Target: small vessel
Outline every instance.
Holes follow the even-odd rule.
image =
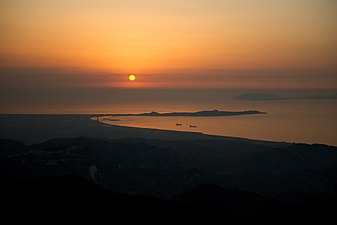
[[[112,118],[113,119],[109,118],[104,118],[104,120],[111,121],[122,121],[120,119],[116,119]]]
[[[193,128],[197,128],[197,126],[195,125],[191,125],[188,127]]]
[[[181,123],[177,123],[176,126],[182,126],[182,124]]]
[[[110,121],[120,121],[120,119],[110,119]]]

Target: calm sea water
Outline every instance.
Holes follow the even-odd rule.
[[[233,100],[231,101],[224,101],[221,105],[205,103],[199,104],[191,103],[177,104],[173,103],[169,104],[138,104],[129,105],[119,108],[118,113],[135,113],[155,111],[160,112],[209,110],[215,109],[227,111],[247,110],[254,109],[269,113],[268,114],[258,115],[251,115],[224,117],[119,117],[120,121],[111,121],[101,118],[101,122],[116,125],[145,128],[198,132],[209,134],[240,137],[263,140],[310,143],[317,143],[328,144],[337,146],[337,100],[296,100],[274,101],[241,101]],[[183,126],[176,126],[177,122]],[[190,125],[197,126],[197,128],[190,127]]]

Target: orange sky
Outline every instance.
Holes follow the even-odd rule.
[[[260,87],[266,85],[273,87],[308,88],[337,88],[337,2],[333,0],[255,0],[188,0],[184,1],[174,0],[167,1],[155,0],[117,0],[113,1],[103,0],[90,1],[86,0],[5,0],[0,2],[0,58],[1,76],[10,70],[14,71],[10,77],[26,77],[29,83],[35,84],[34,76],[29,80],[31,74],[43,74],[52,80],[65,79],[64,85],[104,87],[184,87],[213,88]],[[131,84],[125,79],[132,73],[138,75],[137,82]],[[83,73],[89,82],[82,82],[75,78],[76,73],[80,78]],[[9,75],[5,74],[7,83]]]

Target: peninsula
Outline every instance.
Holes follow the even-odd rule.
[[[164,113],[152,112],[148,113],[132,114],[113,114],[110,116],[141,116],[162,117],[172,117],[176,116],[191,117],[210,117],[231,116],[249,115],[262,114],[268,114],[265,112],[257,111],[257,110],[237,111],[229,111],[209,110],[205,110],[207,111],[187,112],[174,112]]]

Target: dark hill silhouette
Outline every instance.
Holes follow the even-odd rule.
[[[129,222],[134,222],[155,224],[184,222],[191,223],[201,223],[250,224],[287,224],[335,221],[332,207],[336,206],[336,199],[325,201],[308,200],[302,204],[292,205],[286,205],[275,200],[256,194],[233,189],[226,189],[216,185],[201,185],[169,200],[166,200],[143,196],[136,196],[112,192],[105,188],[77,176],[63,176],[59,177],[49,177],[29,179],[10,177],[1,177],[0,191],[3,207],[3,220],[8,216],[13,222],[17,218],[25,218],[26,223],[31,220],[38,221],[43,218],[64,221],[69,221],[74,219],[78,222],[94,219],[95,221],[114,222],[118,221]],[[10,213],[14,212],[18,216],[12,217]]]
[[[337,150],[334,146],[283,143],[251,140],[239,138],[211,136],[196,133],[160,131],[111,126],[107,126],[89,119],[94,115],[0,115],[1,122],[0,133],[0,151],[1,201],[9,211],[16,214],[10,218],[22,218],[25,212],[35,219],[47,214],[49,220],[69,215],[85,219],[89,216],[106,219],[112,221],[142,218],[142,221],[156,220],[156,224],[166,221],[173,223],[182,222],[188,223],[201,222],[207,224],[214,224],[218,218],[225,224],[286,224],[290,221],[294,224],[313,222],[319,223],[333,215],[332,210],[336,208]],[[19,181],[7,180],[8,176],[23,177]]]
[[[1,145],[0,157],[3,156],[5,156],[9,154],[12,154],[23,151],[26,149],[26,144],[25,146],[22,142],[8,139],[0,139],[0,147]]]
[[[255,218],[255,221],[258,217],[262,221],[267,218],[269,219],[273,218],[274,219],[269,221],[271,222],[276,220],[280,222],[283,218],[282,216],[287,210],[286,205],[282,203],[271,198],[266,197],[261,195],[249,192],[239,190],[235,189],[225,189],[218,185],[212,184],[213,185],[205,184],[206,185],[201,185],[193,189],[187,191],[180,195],[174,197],[173,200],[179,203],[187,203],[195,206],[211,208],[214,210],[220,210],[220,209],[229,213],[234,217],[245,218],[249,220],[248,218]]]
[[[119,221],[128,222],[133,222],[135,218],[144,221],[154,222],[156,217],[152,215],[158,214],[167,215],[171,207],[169,203],[163,200],[141,196],[135,196],[118,193],[114,193],[103,187],[76,176],[63,176],[59,177],[46,177],[30,179],[26,179],[11,177],[1,177],[1,184],[0,189],[2,204],[6,206],[4,216],[10,216],[10,222],[17,217],[24,218],[26,223],[30,220],[35,221],[43,221],[54,220],[67,221],[88,222],[88,219],[92,219],[96,222],[100,221],[105,222],[115,222]],[[16,217],[11,217],[8,213],[15,213]]]
[[[79,219],[87,217],[91,215],[106,220],[105,222],[113,221],[134,222],[134,218],[139,222],[162,223],[183,221],[188,222],[199,222],[203,221],[208,222],[225,222],[231,224],[233,223],[234,214],[226,208],[219,208],[219,210],[224,209],[221,213],[209,205],[195,205],[192,201],[182,202],[178,202],[174,200],[166,200],[143,196],[135,196],[112,192],[98,185],[76,176],[64,176],[60,177],[49,177],[30,179],[26,179],[10,177],[1,177],[2,183],[1,187],[2,203],[7,205],[6,210],[11,211],[12,210],[21,215],[30,216],[38,213],[37,217],[45,216],[48,218],[62,218],[66,219],[73,218]],[[244,222],[248,219],[245,215],[235,215],[236,221]],[[253,224],[258,216],[254,216],[249,218]]]
[[[80,176],[98,183],[113,191],[168,198],[204,183],[214,183],[227,188],[234,188],[269,196],[285,201],[301,201],[306,195],[311,193],[325,198],[330,196],[333,192],[333,186],[337,177],[337,152],[335,147],[320,145],[292,144],[274,144],[255,142],[231,140],[192,140],[126,139],[115,140],[107,139],[76,138],[72,139],[53,139],[39,144],[29,145],[24,145],[14,141],[0,140],[0,176],[40,177],[47,176],[58,176],[68,174]]]

